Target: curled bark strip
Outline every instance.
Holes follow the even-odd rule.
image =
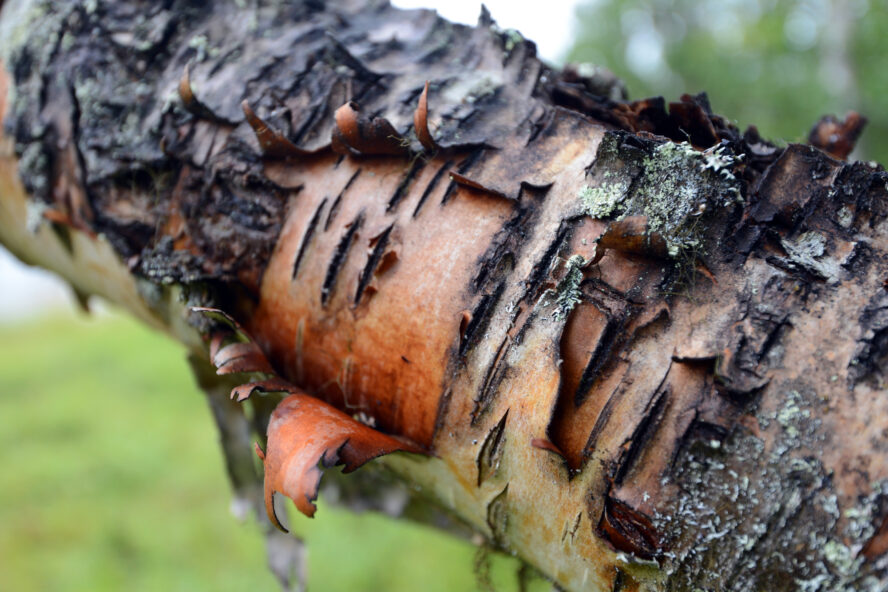
[[[676,131],[683,130],[688,133],[688,138],[693,146],[700,148],[708,148],[718,143],[719,137],[707,108],[708,100],[686,94],[681,96],[681,102],[669,102],[669,117],[674,126]],[[672,136],[677,135],[674,130]]]
[[[432,136],[428,126],[428,97],[429,83],[427,80],[420,96],[417,108],[414,112],[414,126],[417,137],[424,148],[430,152],[436,152],[439,147]]]
[[[609,224],[606,230],[597,241],[596,253],[591,263],[595,264],[602,258],[609,248],[620,252],[667,259],[668,254],[666,242],[658,233],[649,231],[646,216],[630,216],[620,220],[615,221]]]
[[[478,182],[471,179],[455,171],[451,171],[450,175],[452,179],[456,184],[489,194],[493,196],[513,201],[514,199],[499,191],[487,187]]]
[[[227,327],[233,331],[241,341],[253,341],[249,335],[237,321],[227,313],[220,309],[209,307],[191,307],[191,312],[200,314]],[[211,353],[211,357],[215,357],[215,353]],[[221,344],[221,340],[217,346]]]
[[[256,372],[268,374],[275,373],[265,354],[240,325],[236,320],[220,309],[204,307],[192,307],[192,312],[199,313],[227,327],[227,330],[214,330],[211,334],[208,349],[210,360],[217,369],[217,375],[223,375],[242,372]],[[225,341],[233,341],[226,345]]]
[[[274,377],[269,379],[260,381],[243,384],[233,388],[230,394],[230,398],[238,402],[242,402],[247,399],[255,392],[259,391],[268,393],[275,392],[286,392],[293,393],[298,392],[293,385],[285,380],[278,377]]]
[[[326,403],[298,392],[284,399],[273,412],[268,427],[268,444],[264,459],[265,477],[265,504],[269,520],[281,530],[285,530],[275,515],[273,504],[273,493],[280,492],[291,498],[300,512],[310,517],[314,514],[322,467],[327,468],[340,464],[344,466],[343,472],[351,472],[373,458],[396,451],[422,452],[417,446],[391,437],[366,426]]]
[[[842,122],[832,115],[827,115],[821,118],[810,131],[808,140],[810,144],[825,152],[830,156],[839,160],[846,160],[853,149],[868,120],[855,111],[850,111]]]
[[[252,110],[247,100],[243,100],[241,104],[247,121],[253,130],[264,155],[273,158],[286,158],[304,156],[311,153],[298,147],[280,132],[274,130]]]
[[[400,155],[407,154],[409,150],[406,140],[400,136],[388,120],[378,117],[371,119],[361,114],[360,108],[357,103],[350,101],[337,109],[334,116],[336,125],[331,142],[334,150],[341,153],[348,153],[350,149],[362,154],[383,155]]]
[[[178,85],[178,93],[184,105],[187,109],[196,102],[190,83],[190,66],[186,64]]]
[[[212,334],[209,346],[209,354],[210,360],[214,360],[217,354],[221,348],[227,336],[225,332],[218,331]]]
[[[190,80],[190,65],[186,64],[178,85],[178,93],[186,110],[200,118],[215,121],[220,121],[220,118],[215,115],[212,110],[198,100],[193,91]]]
[[[235,342],[220,349],[213,358],[213,362],[217,369],[217,374],[222,375],[241,372],[257,372],[270,374],[274,372],[265,355],[254,342]]]

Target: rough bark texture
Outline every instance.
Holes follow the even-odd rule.
[[[498,30],[485,12],[475,28],[450,24],[428,11],[399,11],[383,3],[220,4],[208,12],[197,2],[32,3],[3,6],[0,114],[5,114],[0,175],[0,239],[24,260],[58,270],[81,292],[106,295],[190,345],[209,393],[230,379],[205,372],[211,360],[220,374],[253,372],[234,393],[255,407],[253,428],[268,435],[266,494],[295,491],[297,506],[309,510],[316,459],[354,465],[393,449],[410,450],[375,461],[417,487],[495,545],[531,563],[566,590],[888,590],[888,399],[885,388],[888,327],[888,176],[878,165],[842,162],[863,124],[826,118],[811,133],[812,146],[774,147],[751,129],[743,134],[711,111],[705,96],[624,102],[617,80],[548,69],[518,33]],[[243,450],[250,428],[243,414],[215,401],[237,491],[256,486]],[[305,427],[305,392],[333,427]],[[299,393],[272,414],[276,402],[281,391]],[[299,569],[283,559],[280,574]],[[362,434],[341,445],[340,434]]]

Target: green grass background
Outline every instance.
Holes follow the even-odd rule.
[[[229,512],[230,492],[209,410],[190,375],[180,346],[123,316],[111,314],[95,319],[66,316],[0,328],[0,591],[35,591],[278,590],[277,583],[265,567],[264,543],[256,523],[239,523]],[[303,534],[309,544],[309,589],[313,591],[442,591],[483,589],[473,571],[474,546],[433,530],[369,513],[357,515],[321,503],[316,518],[292,517],[293,530]],[[492,578],[497,591],[517,590],[517,561],[497,554],[492,560]],[[541,580],[532,589],[549,589]]]

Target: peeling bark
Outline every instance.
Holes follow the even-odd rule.
[[[32,3],[2,8],[0,112],[4,117],[0,171],[0,240],[24,260],[60,271],[81,292],[102,294],[184,341],[202,365],[212,360],[236,399],[261,408],[251,428],[272,438],[265,458],[267,491],[288,493],[303,512],[312,513],[318,460],[342,459],[349,469],[381,453],[402,450],[373,462],[417,487],[497,547],[518,555],[569,590],[880,590],[888,587],[885,363],[888,349],[888,176],[880,166],[843,162],[861,129],[861,118],[823,119],[812,131],[810,144],[779,148],[713,114],[705,95],[627,101],[616,82],[552,70],[535,58],[534,44],[498,30],[485,11],[476,27],[453,26],[429,11],[399,11],[383,3],[301,3],[248,9],[225,3],[210,13],[191,2]],[[245,420],[211,395],[236,491],[254,484],[243,463]],[[308,408],[333,419],[327,428],[297,416]],[[283,391],[299,393],[272,412]]]

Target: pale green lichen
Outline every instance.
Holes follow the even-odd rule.
[[[75,43],[76,39],[75,35],[70,31],[66,31],[63,35],[61,41],[61,47],[62,51],[67,52],[71,50]]]
[[[579,193],[579,198],[583,204],[584,212],[592,218],[601,219],[608,218],[621,211],[621,204],[625,197],[629,187],[628,181],[618,180],[610,183],[605,183],[597,187],[584,187]]]
[[[445,102],[472,104],[495,93],[503,84],[502,77],[493,72],[480,72],[470,71],[444,87],[441,91]]]
[[[207,36],[203,34],[192,36],[188,43],[188,47],[194,49],[196,52],[195,61],[200,62],[204,61],[207,55],[208,46],[209,42]]]
[[[4,12],[4,17],[0,22],[0,59],[8,62],[12,52],[25,43],[28,38],[36,33],[45,32],[47,23],[42,21],[48,16],[48,9],[53,5],[45,0],[21,0],[17,2],[7,3]],[[43,27],[38,26],[43,22]]]
[[[514,48],[517,45],[524,41],[524,37],[522,35],[518,30],[511,28],[504,30],[503,32],[506,37],[505,45],[504,47],[506,52],[511,52]]]
[[[799,434],[798,423],[802,420],[810,417],[810,410],[801,408],[802,398],[799,392],[791,390],[783,407],[776,413],[775,418],[778,423],[782,426],[787,435],[791,438],[796,438]]]
[[[823,571],[805,579],[795,579],[800,590],[812,592],[824,592],[828,590],[863,590],[869,588],[857,585],[853,585],[864,561],[864,557],[858,555],[851,547],[831,537],[825,541],[820,541],[812,535],[810,544],[821,551],[823,559],[828,563],[828,569],[821,563],[819,567]]]
[[[660,235],[666,243],[668,254],[675,259],[693,259],[702,248],[702,231],[705,226],[699,222],[708,210],[717,205],[728,206],[741,200],[740,183],[732,171],[740,158],[731,154],[723,143],[704,151],[698,151],[688,143],[665,142],[658,145],[641,157],[626,153],[619,143],[619,138],[615,136],[603,140],[598,156],[598,183],[582,188],[578,195],[584,213],[596,219],[642,215],[647,218],[649,231]]]
[[[200,34],[192,36],[188,43],[188,47],[193,49],[197,52],[194,58],[194,62],[203,62],[207,57],[214,58],[220,54],[220,49],[210,45],[208,37],[204,34]]]
[[[660,234],[666,242],[669,255],[677,259],[682,252],[697,251],[701,246],[699,218],[705,213],[713,196],[725,199],[722,205],[727,205],[740,199],[739,184],[730,170],[738,159],[724,152],[722,145],[704,152],[697,151],[688,143],[665,142],[656,147],[653,154],[643,160],[643,178],[638,187],[639,204],[647,217],[649,230]]]
[[[860,564],[863,560],[863,557],[855,558],[855,554],[848,546],[830,538],[822,547],[824,557],[828,561],[839,576],[847,577],[857,572]]]
[[[565,274],[555,289],[555,309],[553,315],[553,320],[560,321],[566,319],[570,312],[581,300],[581,294],[580,285],[583,280],[582,269],[588,262],[582,255],[573,255],[567,262],[565,268]]]

